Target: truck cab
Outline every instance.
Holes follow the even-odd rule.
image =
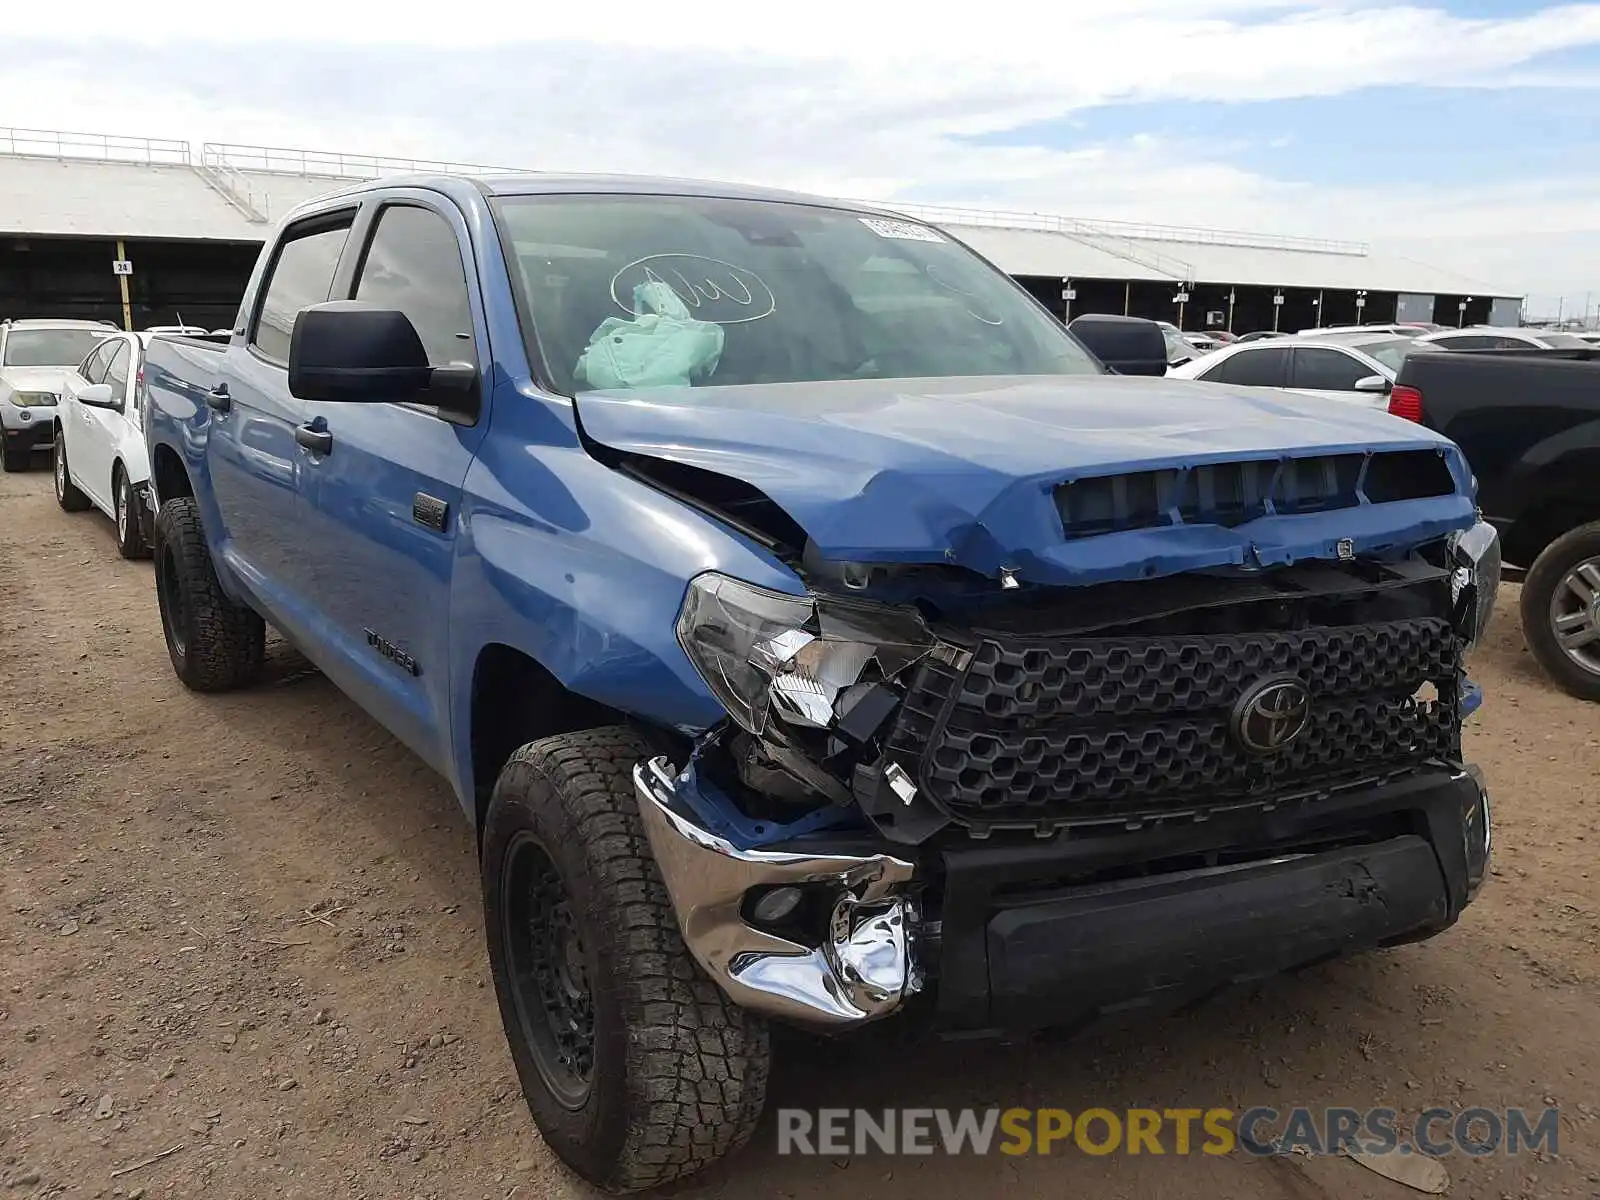
[[[1462,657],[1490,620],[1498,579],[1497,538],[1477,517],[1470,471],[1447,439],[1387,414],[1161,378],[1166,348],[1154,324],[1116,323],[1118,374],[1011,281],[944,231],[893,213],[788,193],[651,179],[512,177],[387,180],[318,200],[288,216],[261,254],[235,327],[224,337],[155,339],[147,363],[158,601],[176,675],[200,692],[247,688],[259,674],[268,623],[452,784],[479,839],[489,957],[512,1056],[545,1141],[590,1182],[617,1192],[656,1186],[694,1172],[748,1140],[763,1103],[772,1021],[833,1033],[892,1017],[958,1035],[1017,1033],[1188,1004],[1240,982],[1342,953],[1434,936],[1455,923],[1488,874],[1489,797],[1461,750],[1461,721],[1479,702]]]

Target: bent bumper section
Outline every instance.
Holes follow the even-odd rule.
[[[1124,1010],[1169,1011],[1225,989],[1353,951],[1426,938],[1452,925],[1486,879],[1492,840],[1488,795],[1475,769],[1443,769],[1300,808],[1137,835],[946,846],[933,861],[858,850],[740,849],[697,823],[681,791],[695,783],[657,758],[634,768],[636,792],[653,850],[691,955],[735,1003],[768,1015],[815,1027],[848,1027],[887,1016],[927,986],[937,1025],[949,1031],[1006,1032],[1085,1024]],[[786,885],[824,890],[832,907],[820,945],[805,945],[755,925],[747,917],[749,896]],[[1172,867],[1176,863],[1219,853],[1222,865]],[[1340,845],[1342,830],[1374,831]],[[1257,855],[1240,855],[1240,845],[1263,847]]]
[[[679,925],[692,956],[737,1004],[766,1014],[817,1025],[853,1025],[889,1014],[921,986],[908,945],[915,914],[910,898],[895,893],[913,880],[914,865],[890,855],[809,854],[770,850],[742,850],[698,825],[675,800],[679,780],[661,757],[635,766],[635,788],[651,846],[674,906]],[[833,900],[826,936],[819,946],[807,946],[749,924],[742,911],[751,890],[783,886],[826,888]]]

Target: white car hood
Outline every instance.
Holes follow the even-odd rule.
[[[0,368],[0,387],[7,391],[50,392],[59,396],[64,391],[66,379],[75,372],[75,367],[7,366]]]

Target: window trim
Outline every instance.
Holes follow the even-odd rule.
[[[473,415],[442,409],[435,405],[411,401],[386,401],[389,407],[403,409],[459,427],[475,427],[481,420],[486,401],[485,357],[480,351],[480,322],[473,309],[473,296],[476,285],[476,264],[471,252],[470,238],[464,241],[449,213],[439,204],[411,195],[381,196],[375,203],[369,203],[353,226],[351,242],[358,243],[358,252],[349,271],[337,269],[332,289],[340,299],[355,299],[366,263],[385,213],[392,208],[413,208],[430,213],[439,218],[455,240],[468,302],[468,316],[472,324],[472,365],[478,376],[478,409]],[[483,345],[488,346],[486,324],[481,331]],[[492,349],[486,361],[493,363]],[[348,243],[343,257],[351,251]]]
[[[250,316],[245,329],[245,348],[259,361],[285,371],[289,365],[286,360],[280,361],[261,349],[255,340],[265,305],[265,300],[280,264],[283,250],[289,243],[323,233],[342,229],[346,236],[329,281],[329,296],[324,296],[324,303],[331,295],[339,277],[340,265],[347,254],[360,205],[342,207],[312,214],[285,227],[275,241],[270,259],[252,298]]]
[[[125,412],[128,391],[133,379],[132,358],[126,339],[118,337],[116,347],[107,360],[105,383],[110,384],[110,369],[120,355],[128,354],[129,368],[123,382],[121,395],[113,394],[115,410],[120,413]]]
[[[79,376],[91,385],[104,381],[104,369],[99,380],[93,379],[82,369],[92,359],[105,353],[115,339],[108,338],[93,348],[80,364],[78,371]],[[107,365],[109,365],[109,357],[107,357]]]

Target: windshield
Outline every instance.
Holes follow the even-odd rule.
[[[1396,373],[1400,370],[1405,358],[1411,353],[1428,351],[1430,347],[1426,344],[1419,345],[1413,337],[1399,336],[1393,340],[1371,343],[1357,344],[1357,348]]]
[[[713,386],[856,379],[1101,373],[1098,362],[1007,278],[936,230],[919,223],[800,204],[715,198],[581,195],[501,198],[496,207],[515,255],[519,287],[555,388],[569,395],[588,390],[680,385]]]
[[[109,332],[79,329],[14,329],[8,332],[5,340],[4,365],[17,366],[76,366]]]

